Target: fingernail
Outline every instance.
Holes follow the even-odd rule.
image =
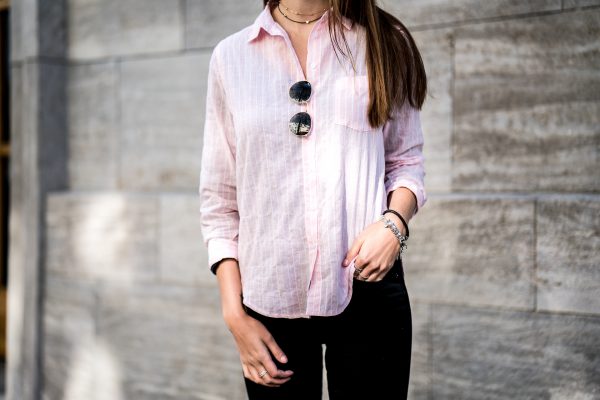
[[[344,266],[348,266],[349,262],[346,258],[343,263]]]
[[[286,356],[284,354],[283,357],[282,355],[280,359],[282,363],[283,361],[284,363],[288,361]]]

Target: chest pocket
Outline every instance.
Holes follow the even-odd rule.
[[[368,121],[367,113],[369,98],[369,87],[367,75],[359,75],[355,76],[351,75],[337,78],[334,81],[334,99],[333,122],[336,124],[345,126],[358,131],[369,131],[373,130]]]

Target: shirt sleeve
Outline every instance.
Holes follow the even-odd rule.
[[[415,214],[421,209],[427,200],[427,195],[424,184],[425,175],[423,149],[424,141],[420,118],[420,112],[406,100],[402,107],[395,107],[391,117],[384,125],[383,129],[385,153],[385,175],[384,182],[387,196],[391,192],[399,187],[406,187],[414,193],[417,203]]]
[[[226,99],[218,56],[218,46],[216,46],[210,58],[208,74],[204,130],[199,189],[201,230],[204,242],[208,250],[208,264],[213,274],[218,263],[225,258],[238,259],[238,239],[239,217],[236,193],[236,173],[235,138],[233,122]]]

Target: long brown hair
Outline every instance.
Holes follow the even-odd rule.
[[[404,24],[391,14],[378,7],[375,0],[329,0],[331,8],[329,23],[329,32],[337,56],[338,53],[350,58],[354,67],[354,60],[341,27],[341,15],[364,27],[366,32],[366,57],[369,85],[369,99],[368,116],[370,124],[374,127],[382,125],[387,119],[391,118],[394,105],[401,106],[407,100],[414,108],[421,109],[427,93],[427,83],[426,74],[421,55],[412,36]],[[275,6],[279,0],[263,0],[264,6],[270,3]]]

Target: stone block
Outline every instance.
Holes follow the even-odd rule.
[[[436,305],[433,309],[432,336],[433,356],[433,399],[593,399],[600,393],[600,357],[598,351],[600,347],[600,318],[594,317],[528,312],[495,310]]]
[[[28,101],[34,101],[39,111],[35,114],[23,114],[24,118],[32,119],[37,129],[35,141],[37,141],[37,148],[34,153],[37,161],[35,173],[39,174],[39,186],[41,194],[53,190],[65,190],[68,186],[68,136],[64,133],[68,130],[67,115],[67,102],[66,91],[68,72],[68,66],[64,63],[42,62],[33,64],[38,74],[34,80],[37,84],[37,92],[32,93],[34,97]],[[32,117],[37,114],[38,118]],[[31,158],[26,161],[31,162]]]
[[[577,196],[553,196],[539,200],[536,208],[537,256],[537,306],[540,310],[590,313],[600,315],[600,196]]]
[[[212,0],[187,0],[186,5],[185,29],[186,37],[186,48],[205,48],[214,46],[218,41],[235,32],[247,26],[252,24],[258,15],[262,10],[262,1]]]
[[[196,191],[200,172],[206,89],[210,52],[205,52],[158,59],[148,59],[122,62],[121,91],[120,95],[122,104],[121,131],[120,187],[129,190],[175,190]]]
[[[420,301],[446,302],[514,308],[531,309],[534,304],[534,294],[531,279],[533,271],[534,224],[534,203],[532,199],[515,196],[487,196],[435,195],[430,198],[428,206],[422,210],[423,214],[414,220],[407,251],[402,255],[407,286],[412,297]]]
[[[563,9],[575,8],[584,7],[588,7],[600,5],[600,1],[598,0],[563,0]]]
[[[427,400],[431,398],[431,387],[432,383],[431,378],[432,374],[431,361],[431,305],[426,303],[415,301],[411,298],[412,330],[412,347],[411,366],[409,388],[409,400]]]
[[[37,20],[31,17],[36,14],[36,5],[34,1],[19,1],[11,5],[10,14],[10,60],[13,62],[18,62],[37,53],[37,45],[36,26]]]
[[[428,79],[428,94],[421,112],[421,119],[424,138],[424,154],[426,166],[426,188],[428,193],[443,192],[449,192],[451,188],[451,147],[452,125],[452,58],[453,38],[451,29],[415,32],[414,37],[424,62]]]
[[[596,192],[600,190],[598,151],[600,147],[600,62],[600,40],[600,10],[590,10],[464,26],[456,29],[452,189],[456,191],[471,190],[498,191],[571,191]]]
[[[162,281],[182,284],[203,285],[214,286],[216,278],[210,271],[207,264],[207,249],[203,242],[200,228],[199,207],[199,200],[198,195],[194,194],[161,194],[160,221],[160,272]]]
[[[62,1],[25,0],[10,3],[9,13],[10,35],[10,62],[23,61],[28,58],[43,57],[61,58],[65,56],[67,47],[66,38],[67,25],[65,7]]]
[[[508,0],[479,1],[473,0],[427,0],[423,1],[409,0],[384,0],[380,2],[383,8],[396,16],[407,26],[426,26],[440,24],[446,24],[469,21],[502,17],[507,17],[539,12],[561,10],[561,0],[536,0],[530,1]]]
[[[47,228],[47,273],[90,279],[125,281],[129,282],[154,280],[158,278],[158,227],[159,205],[158,198],[150,195],[129,195],[113,193],[54,193],[49,195],[46,218]]]
[[[74,189],[116,189],[119,153],[119,99],[117,69],[116,63],[74,65],[70,69],[68,88],[69,110],[68,114],[69,136],[69,157],[68,162],[70,187]]]
[[[242,370],[236,346],[231,334],[226,328],[220,313],[218,289],[215,284],[211,287],[198,287],[162,284],[104,285],[99,292],[98,337],[111,349],[120,368],[120,374],[126,399],[156,398],[179,399],[206,398],[243,399],[245,394]]]
[[[239,355],[232,337],[222,321],[217,286],[196,287],[143,282],[133,282],[83,279],[79,277],[66,277],[53,274],[48,277],[46,309],[44,320],[46,343],[43,362],[45,373],[44,398],[88,398],[112,400],[141,399],[245,399],[245,391]]]
[[[96,325],[96,311],[97,307],[95,283],[89,280],[65,278],[54,274],[49,274],[45,281],[45,298],[43,320],[44,341],[42,366],[44,371],[43,398],[53,399],[72,398],[85,398],[94,390],[85,383],[90,377],[86,376],[80,365],[81,360],[89,357],[91,348],[85,347],[94,341]]]
[[[182,2],[178,0],[70,0],[68,10],[69,21],[68,40],[69,45],[68,52],[68,58],[77,60],[178,51],[182,49],[184,35]]]
[[[39,36],[38,55],[49,57],[64,58],[67,53],[67,48],[69,44],[67,41],[68,23],[67,7],[65,6],[66,0],[60,1],[49,1],[37,0],[37,15],[30,15],[34,18],[37,17],[37,33]],[[34,21],[28,21],[29,25]]]

